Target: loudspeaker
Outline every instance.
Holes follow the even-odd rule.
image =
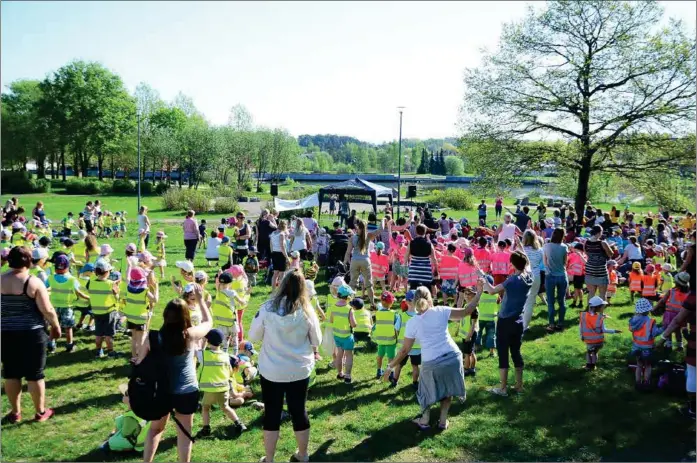
[[[271,196],[278,196],[278,185],[276,184],[271,184],[270,187],[270,192]]]
[[[410,198],[415,198],[417,195],[417,186],[415,185],[409,185],[408,188],[407,197]]]

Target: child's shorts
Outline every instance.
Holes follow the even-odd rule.
[[[216,405],[223,406],[227,404],[229,400],[229,391],[225,390],[227,391],[221,392],[204,392],[202,403],[203,406],[207,406]]]
[[[141,331],[145,331],[145,324],[140,324],[132,323],[131,321],[127,321],[127,329],[130,330]]]
[[[236,337],[238,333],[238,329],[236,325],[228,326],[222,326],[218,325],[220,326],[215,326],[215,328],[221,330],[224,336],[224,340],[228,339],[229,338]]]
[[[114,337],[116,330],[116,326],[119,320],[118,313],[114,311],[106,314],[94,315],[95,325],[95,336],[104,337]]]
[[[457,280],[453,279],[447,279],[442,281],[441,290],[444,294],[451,296],[454,296],[457,292]]]
[[[649,365],[654,365],[654,356],[653,349],[634,349],[631,354],[631,355],[635,357],[638,364]]]
[[[395,357],[396,353],[396,344],[391,344],[393,345],[378,345],[377,354],[378,357],[387,357],[388,359],[392,359]]]
[[[421,364],[421,354],[418,354],[414,355],[409,355],[408,358],[411,362],[412,367],[413,366],[420,366]],[[407,361],[407,357],[403,357],[405,358],[399,364],[403,367],[406,365]]]
[[[664,327],[668,327],[673,320],[678,314],[680,312],[675,312],[666,310],[663,315],[662,322],[662,326]],[[684,326],[684,324],[680,326]]]
[[[475,331],[472,337],[469,341],[463,340],[462,345],[462,353],[465,355],[469,355],[473,354],[474,346],[478,337],[478,333],[479,332]]]
[[[59,319],[59,323],[62,328],[71,328],[75,326],[75,322],[73,310],[72,308],[55,308]]]
[[[352,333],[349,337],[340,337],[334,336],[334,339],[336,347],[343,350],[352,351],[355,345],[355,341]]]
[[[605,343],[599,343],[595,344],[586,344],[586,349],[588,353],[592,353],[600,351],[603,347]]]
[[[111,234],[112,232],[112,228],[110,227],[106,227],[104,230],[105,233],[107,234]]]
[[[90,315],[89,316],[93,315],[92,310],[91,312],[91,307],[87,306],[89,307],[76,307],[75,310],[76,310],[82,315],[86,316]]]
[[[582,275],[574,275],[573,278],[573,285],[574,289],[579,290],[583,289],[583,288],[585,281],[585,277]]]
[[[120,230],[121,232],[125,232],[126,230],[126,226],[124,225],[120,225]]]
[[[496,345],[496,322],[492,320],[483,321],[479,320],[479,326],[480,328],[478,332],[477,341],[476,340],[477,345],[483,346],[488,349],[493,349]]]

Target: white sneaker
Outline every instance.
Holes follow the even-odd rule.
[[[507,391],[502,389],[499,387],[496,387],[488,389],[488,392],[500,396],[507,397],[508,395]]]

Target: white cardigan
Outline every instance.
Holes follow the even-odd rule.
[[[321,344],[320,323],[313,309],[309,309],[310,317],[306,315],[304,310],[299,309],[292,313],[282,316],[270,310],[272,301],[268,300],[262,305],[253,320],[248,335],[251,341],[262,341],[258,362],[259,373],[267,380],[282,383],[302,380],[309,377],[315,364],[313,348]]]

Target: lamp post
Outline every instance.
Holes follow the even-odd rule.
[[[399,136],[398,159],[398,184],[397,207],[397,218],[399,219],[400,215],[401,203],[401,174],[402,152],[402,129],[403,109],[406,107],[398,107],[400,120],[399,127]]]
[[[141,203],[141,162],[140,139],[140,111],[137,111],[137,147],[138,169],[137,194],[137,201],[138,213],[140,213]]]

